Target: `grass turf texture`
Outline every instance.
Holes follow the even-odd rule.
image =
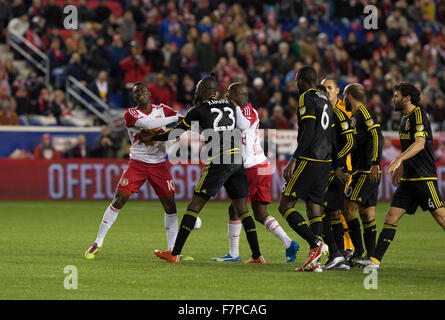
[[[445,234],[428,213],[419,211],[413,216],[406,216],[400,221],[396,236],[388,251],[378,274],[378,290],[364,290],[365,275],[362,269],[355,268],[350,271],[325,271],[321,273],[299,273],[292,271],[303,264],[308,254],[308,244],[293,232],[277,211],[277,202],[269,205],[269,212],[276,217],[291,238],[300,243],[300,250],[294,263],[284,263],[284,246],[261,225],[256,223],[262,253],[267,261],[266,265],[247,265],[243,263],[217,263],[209,260],[228,253],[227,227],[227,203],[209,202],[201,214],[203,224],[200,230],[191,232],[182,254],[194,257],[196,261],[188,261],[177,264],[170,264],[154,256],[153,249],[166,249],[166,237],[163,225],[163,211],[159,202],[140,202],[130,201],[122,211],[108,234],[101,252],[92,260],[86,260],[83,255],[95,237],[104,211],[109,202],[100,201],[94,202],[61,201],[57,202],[0,202],[0,253],[0,299],[163,299],[172,300],[191,299],[270,300],[287,299],[444,299],[445,268]],[[64,289],[64,267],[72,264],[78,268],[78,290],[68,290]],[[376,219],[379,233],[383,224],[384,215],[388,207],[388,203],[378,203]],[[247,261],[250,251],[243,232],[239,243],[242,260]],[[186,202],[178,202],[179,222],[185,210]],[[297,208],[304,213],[303,203],[298,203]]]

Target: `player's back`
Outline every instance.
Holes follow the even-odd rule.
[[[309,160],[324,161],[331,161],[332,143],[332,133],[333,109],[327,97],[322,93],[317,90],[312,88],[307,91],[300,96],[299,109],[299,123],[298,136],[299,143],[302,134],[303,126],[301,125],[303,121],[311,118],[315,120],[314,134],[310,137],[311,141],[310,146],[300,158],[305,158]]]
[[[210,96],[208,99],[200,102],[188,112],[184,120],[187,125],[192,126],[194,121],[198,121],[201,133],[204,137],[209,158],[217,162],[216,159],[225,154],[237,154],[241,155],[241,138],[239,130],[235,130],[236,126],[236,107],[225,99],[220,99],[215,96]],[[238,160],[240,164],[242,162]]]

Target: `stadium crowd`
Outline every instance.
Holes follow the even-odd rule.
[[[194,88],[199,79],[213,70],[217,73],[220,94],[224,94],[230,82],[241,81],[248,84],[252,105],[259,110],[262,128],[295,129],[297,121],[294,107],[298,105],[298,94],[294,78],[296,70],[307,64],[312,65],[322,77],[329,75],[337,78],[341,89],[348,83],[361,82],[367,90],[367,106],[375,112],[384,130],[398,130],[400,114],[391,110],[392,85],[404,79],[414,83],[422,92],[421,104],[428,112],[436,130],[445,130],[445,26],[445,1],[417,0],[380,1],[310,0],[257,1],[161,0],[135,0],[114,2],[121,10],[110,10],[110,2],[100,0],[93,9],[86,0],[72,2],[78,7],[79,29],[67,32],[63,28],[63,6],[53,0],[0,0],[0,17],[1,43],[5,43],[7,32],[18,33],[49,56],[51,72],[51,87],[46,87],[41,73],[32,70],[25,78],[15,68],[12,59],[0,60],[0,125],[31,124],[86,126],[85,122],[75,116],[64,96],[66,78],[72,75],[114,108],[127,108],[133,104],[131,86],[138,81],[147,81],[153,104],[162,102],[179,110],[185,110],[192,105]],[[378,7],[378,30],[363,29],[363,7],[369,3]]]

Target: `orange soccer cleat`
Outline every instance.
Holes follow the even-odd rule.
[[[162,251],[158,250],[154,250],[154,254],[158,257],[172,263],[179,263],[180,259],[180,255],[177,255],[175,256],[171,254],[171,249],[167,249],[169,250]]]
[[[248,264],[253,263],[262,264],[266,264],[266,260],[261,256],[259,258],[255,259],[252,257],[244,263]]]

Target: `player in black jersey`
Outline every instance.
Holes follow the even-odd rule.
[[[418,106],[420,99],[420,92],[412,83],[403,82],[394,86],[392,103],[395,111],[402,111],[403,115],[399,131],[402,153],[388,165],[387,173],[392,173],[392,184],[397,187],[392,200],[391,205],[386,215],[384,225],[379,237],[375,252],[369,259],[361,259],[357,261],[360,266],[366,266],[377,270],[385,253],[395,236],[398,221],[405,213],[414,214],[419,206],[425,211],[429,210],[437,223],[445,230],[445,212],[441,195],[437,185],[437,177],[435,163],[431,125],[426,112]]]
[[[192,198],[183,217],[173,249],[164,251],[154,250],[155,255],[170,262],[179,262],[182,249],[188,236],[194,227],[200,212],[209,199],[215,195],[223,185],[231,200],[233,208],[239,216],[245,230],[248,242],[252,251],[252,258],[245,263],[266,263],[260,252],[254,220],[248,210],[246,200],[248,193],[248,181],[242,161],[240,133],[236,134],[235,130],[237,123],[236,119],[243,116],[241,110],[225,99],[220,99],[216,96],[217,90],[217,82],[213,75],[203,78],[197,85],[195,91],[195,107],[191,108],[184,119],[172,129],[166,132],[156,134],[150,138],[155,141],[162,141],[175,139],[185,131],[191,128],[192,122],[197,121],[206,142],[205,147],[210,154],[200,179],[196,187]],[[217,144],[215,140],[220,140]]]
[[[311,248],[307,260],[303,266],[295,271],[310,271],[321,272],[322,268],[318,258],[329,249],[321,240],[323,229],[322,219],[321,215],[327,181],[331,165],[332,137],[332,107],[324,94],[315,89],[317,81],[317,73],[311,66],[305,66],[298,71],[296,77],[300,99],[298,113],[298,146],[284,170],[285,183],[279,205],[279,210],[292,229],[307,241]],[[312,227],[308,226],[304,218],[294,207],[298,199],[305,199],[309,220]]]
[[[353,130],[351,129],[349,117],[340,109],[333,105],[333,126],[335,134],[335,145],[337,154],[336,161],[333,161],[326,190],[324,206],[324,213],[322,214],[324,230],[323,238],[329,249],[329,258],[322,270],[339,269],[344,269],[349,270],[349,266],[345,264],[346,260],[344,254],[343,234],[341,238],[341,247],[338,246],[332,230],[330,220],[333,217],[339,219],[339,211],[343,209],[344,205],[344,195],[345,185],[349,179],[347,172],[346,160],[351,151],[354,144]],[[327,88],[322,85],[316,87],[328,96]]]
[[[356,213],[358,209],[363,225],[363,237],[365,244],[367,255],[370,256],[374,254],[376,239],[375,207],[376,207],[378,195],[378,188],[380,181],[380,161],[382,152],[383,140],[381,129],[372,111],[368,110],[364,104],[365,96],[365,90],[363,86],[357,83],[347,85],[344,91],[344,98],[347,111],[352,111],[351,121],[351,125],[354,131],[355,143],[355,147],[351,154],[352,166],[352,178],[351,183],[345,193],[345,208],[344,213],[348,226],[350,235],[355,249],[354,254],[350,260],[353,264],[356,259],[362,257],[364,253],[360,224]]]

